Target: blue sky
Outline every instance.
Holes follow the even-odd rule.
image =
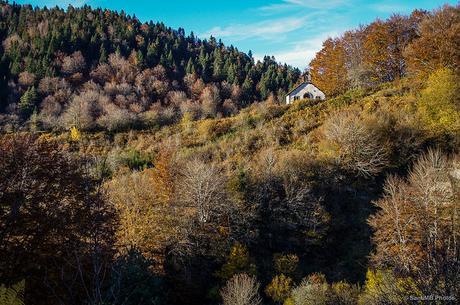
[[[17,3],[28,3],[34,5],[51,7],[57,5],[65,7],[69,4],[76,6],[88,4],[94,7],[100,7],[118,10],[122,9],[129,14],[134,14],[142,21],[163,21],[166,25],[174,28],[183,27],[188,34],[191,30],[201,38],[206,38],[212,35],[226,44],[232,44],[242,51],[246,52],[251,50],[256,58],[261,58],[265,55],[274,55],[278,61],[287,63],[302,69],[306,67],[315,54],[321,47],[322,41],[330,36],[336,36],[361,24],[366,24],[378,17],[385,18],[394,13],[410,13],[414,8],[430,9],[437,8],[446,3],[454,4],[458,1],[446,0],[442,1],[434,0],[410,1],[320,0],[236,0],[227,1],[197,0],[192,1],[172,0],[78,0],[74,1],[64,0],[16,0]]]

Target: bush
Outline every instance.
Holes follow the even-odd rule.
[[[230,120],[226,119],[216,120],[209,120],[209,119],[201,122],[198,127],[199,132],[205,140],[212,140],[229,132],[231,128],[232,125]]]
[[[138,170],[146,168],[151,166],[152,164],[152,159],[150,155],[145,153],[142,153],[134,149],[131,149],[121,156],[122,163],[129,167],[130,169],[134,170]]]

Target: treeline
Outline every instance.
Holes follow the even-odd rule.
[[[409,16],[394,15],[386,20],[377,20],[366,26],[362,26],[354,30],[347,31],[339,37],[327,39],[323,44],[323,48],[310,63],[311,72],[313,80],[327,95],[332,96],[342,93],[351,88],[374,86],[386,82],[397,80],[407,76],[420,79],[440,68],[447,68],[460,72],[460,31],[457,26],[460,21],[460,5],[452,6],[447,5],[431,12],[416,10]]]
[[[2,44],[0,48],[1,67],[0,84],[0,111],[2,115],[2,128],[17,129],[27,123],[31,129],[67,129],[74,126],[80,129],[114,129],[150,127],[169,123],[189,112],[195,117],[211,117],[231,115],[254,101],[264,100],[271,96],[278,100],[299,80],[300,70],[276,63],[273,57],[265,57],[263,62],[256,62],[250,53],[244,54],[232,46],[227,47],[212,37],[208,40],[197,39],[192,33],[186,37],[184,29],[173,30],[160,23],[142,23],[134,16],[86,6],[79,8],[69,7],[66,11],[59,8],[34,8],[29,5],[20,5],[1,2],[0,37]]]

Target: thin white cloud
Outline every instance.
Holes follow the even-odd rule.
[[[211,36],[222,38],[226,38],[230,37],[234,40],[242,40],[251,38],[270,39],[277,39],[283,38],[278,35],[291,32],[299,29],[305,26],[308,20],[307,17],[289,17],[287,18],[282,18],[271,20],[266,20],[254,23],[246,24],[235,24],[224,27],[217,26],[201,34],[202,37],[207,37]]]
[[[310,62],[315,56],[318,51],[322,48],[323,41],[330,37],[337,37],[340,33],[336,31],[332,31],[330,32],[322,33],[316,36],[309,39],[298,41],[293,42],[289,44],[289,48],[276,52],[272,54],[278,62],[286,63],[295,67],[302,69],[306,68]],[[264,55],[259,54],[255,54],[254,56],[257,61],[257,59],[262,60]]]
[[[409,7],[403,4],[380,3],[377,3],[372,5],[371,4],[370,8],[375,11],[383,13],[403,13],[411,10],[410,9]]]
[[[273,13],[274,12],[278,12],[286,10],[297,9],[301,8],[322,9],[329,9],[338,7],[347,3],[347,1],[343,0],[283,0],[279,3],[276,3],[265,6],[260,7],[259,10],[263,12]]]

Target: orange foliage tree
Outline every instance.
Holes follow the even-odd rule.
[[[440,68],[446,67],[458,72],[460,71],[460,5],[454,6],[447,5],[424,18],[419,27],[419,33],[420,37],[412,42],[405,51],[405,59],[408,64],[408,68],[411,73],[425,75],[430,73]]]
[[[348,86],[347,72],[345,64],[345,50],[342,41],[337,38],[334,39],[330,38],[323,43],[323,48],[317,54],[310,64],[310,70],[314,83],[329,96],[333,96],[345,91]]]

